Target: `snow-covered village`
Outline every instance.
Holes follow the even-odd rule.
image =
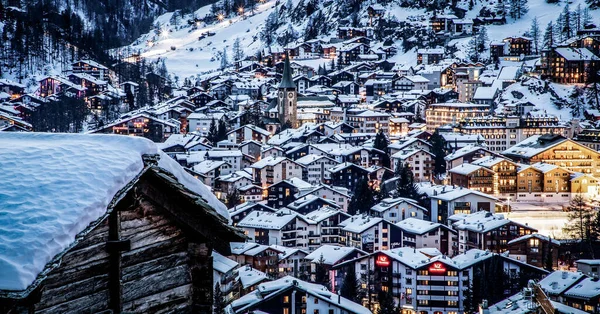
[[[0,0],[0,314],[45,313],[391,314],[567,314],[600,313],[600,0],[65,0]]]

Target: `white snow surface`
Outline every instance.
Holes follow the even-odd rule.
[[[97,135],[1,132],[0,137],[0,212],[0,290],[19,291],[27,289],[53,258],[74,243],[77,235],[106,213],[108,205],[115,195],[138,175],[144,168],[142,154],[160,154],[159,166],[170,172],[185,186],[202,197],[222,215],[229,219],[227,210],[203,184],[187,173],[172,159],[158,150],[157,145],[147,139],[113,135]]]

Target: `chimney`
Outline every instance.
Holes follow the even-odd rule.
[[[338,294],[338,304],[341,304],[341,295]]]

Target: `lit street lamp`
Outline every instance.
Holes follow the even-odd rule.
[[[218,14],[217,18],[220,22],[221,21],[224,19],[224,15],[222,14]]]

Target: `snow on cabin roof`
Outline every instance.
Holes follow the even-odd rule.
[[[440,251],[434,248],[421,248],[417,249],[408,247],[402,247],[389,250],[382,250],[381,252],[391,257],[399,262],[408,266],[415,269],[429,262],[431,258],[437,256],[441,256],[442,254]]]
[[[467,163],[463,163],[463,164],[457,166],[449,170],[450,173],[453,173],[461,175],[468,175],[474,172],[483,168],[485,169],[484,167],[477,165]],[[488,169],[488,171],[492,171],[490,170]]]
[[[311,194],[307,194],[299,198],[293,202],[286,206],[292,210],[296,210],[305,206],[313,202],[320,200],[325,203],[330,204],[327,206],[338,207],[339,207],[336,202],[331,200],[325,199],[315,195]]]
[[[294,213],[287,214],[281,213],[275,213],[259,211],[252,211],[239,222],[237,226],[240,227],[256,228],[276,230],[282,229],[286,225],[296,218],[298,214]]]
[[[556,169],[558,166],[542,162],[538,162],[529,166],[531,167],[542,172],[543,173],[545,173]]]
[[[451,161],[466,155],[477,151],[478,150],[484,150],[490,152],[485,148],[477,145],[469,144],[457,150],[453,153],[448,155],[444,158],[447,161]]]
[[[289,160],[285,157],[279,157],[269,156],[267,157],[262,159],[258,161],[251,165],[251,168],[261,169],[267,166],[274,166],[284,161]]]
[[[430,80],[420,75],[412,75],[410,76],[402,76],[405,78],[409,80],[414,83],[426,83],[430,82]]]
[[[330,217],[334,216],[338,214],[342,214],[344,216],[348,217],[349,215],[344,212],[343,212],[338,209],[327,206],[326,205],[303,216],[307,219],[318,223]]]
[[[270,132],[264,129],[251,124],[247,124],[243,126],[242,126],[231,131],[226,134],[230,134],[244,128],[248,128],[254,131],[266,136],[270,136],[271,134]]]
[[[242,285],[243,288],[246,289],[268,279],[266,273],[262,272],[247,265],[238,269],[238,277],[235,279],[238,279]]]
[[[371,217],[367,215],[358,214],[347,219],[339,223],[339,225],[344,231],[354,233],[361,233],[365,231],[383,221],[383,219],[378,217]]]
[[[403,230],[412,233],[421,235],[441,227],[445,227],[444,225],[437,223],[419,219],[410,217],[403,220],[395,224]]]
[[[522,141],[502,152],[503,155],[530,158],[544,151],[549,148],[559,144],[567,140],[567,139],[561,136],[555,135],[534,135]]]
[[[485,233],[511,223],[523,226],[522,225],[507,219],[501,214],[493,214],[484,210],[469,214],[456,214],[449,217],[449,220],[456,221],[452,224],[455,230],[467,230],[480,233]]]
[[[481,86],[477,88],[473,97],[473,99],[491,100],[494,99],[498,89],[495,87],[489,87]]]
[[[372,207],[371,210],[377,211],[378,212],[382,212],[393,207],[398,205],[402,203],[407,203],[412,206],[414,206],[421,209],[425,209],[424,208],[417,204],[417,201],[412,199],[399,197],[397,198],[386,198],[384,199],[380,202]]]
[[[202,174],[207,174],[212,171],[224,165],[230,165],[226,162],[222,161],[208,160],[204,160],[197,164],[192,167],[192,171]]]
[[[224,274],[229,272],[236,268],[239,264],[237,262],[230,259],[224,256],[213,250],[212,254],[213,260],[213,268],[217,271]]]
[[[330,265],[334,265],[336,264],[345,258],[350,254],[356,251],[363,252],[358,249],[354,247],[348,247],[329,245],[322,245],[314,251],[305,257],[305,259],[316,263],[323,257],[323,264]]]
[[[568,61],[585,61],[600,60],[596,55],[586,48],[579,48],[566,47],[562,48],[555,48],[555,52],[560,55]]]
[[[301,253],[305,256],[309,254],[306,251],[296,248],[287,247],[279,245],[271,245],[269,246],[275,250],[282,252],[278,254],[278,256],[280,261],[286,259],[291,256],[297,253]]]
[[[564,293],[565,296],[570,297],[584,299],[594,298],[600,296],[600,281],[597,279],[589,278],[585,278],[577,283],[566,291]]]
[[[170,173],[189,190],[197,194],[221,215],[229,219],[226,207],[198,180],[190,175],[175,161],[160,151],[154,143],[144,138],[112,135],[15,133],[0,133],[0,147],[8,147],[12,149],[0,149],[0,195],[0,207],[6,215],[0,216],[0,238],[9,238],[11,241],[0,241],[0,290],[24,290],[31,285],[49,262],[76,242],[76,236],[86,230],[89,225],[105,215],[109,204],[118,192],[138,176],[144,168],[143,155],[160,155],[158,166]]]
[[[262,283],[252,292],[232,302],[228,307],[228,311],[239,313],[247,312],[250,308],[263,301],[277,296],[291,289],[297,289],[305,292],[309,295],[324,302],[333,304],[337,307],[339,307],[350,313],[363,314],[371,314],[372,312],[363,306],[329,291],[326,287],[318,284],[311,283],[289,276],[272,281]]]
[[[399,151],[390,156],[392,157],[390,158],[404,160],[417,153],[423,153],[427,154],[431,156],[436,156],[431,153],[425,150],[420,148],[415,148],[417,149],[408,149]]]
[[[234,157],[243,157],[243,153],[239,150],[210,150],[206,152],[208,156],[213,158]],[[221,141],[219,143],[223,142],[225,141]]]
[[[252,175],[245,171],[241,170],[240,171],[236,171],[232,173],[226,175],[222,175],[217,178],[220,182],[227,182],[231,183],[236,182],[243,179],[252,180]]]
[[[523,291],[518,293],[498,302],[498,303],[488,306],[487,312],[490,314],[503,313],[518,314],[522,314],[537,313],[536,309],[538,307],[537,303],[532,303],[530,298],[524,296]]]
[[[295,162],[301,165],[306,166],[314,162],[324,158],[333,161],[332,159],[327,157],[327,156],[313,154],[309,154],[295,160]]]
[[[444,48],[430,48],[428,49],[418,49],[417,52],[419,54],[444,54],[445,52]]]
[[[532,238],[536,238],[545,241],[550,242],[556,245],[560,245],[560,241],[551,238],[540,234],[535,233],[533,234],[525,235],[518,238],[512,240],[507,243],[508,245],[512,244],[527,240]],[[600,265],[600,260],[598,260],[598,261]]]
[[[245,253],[247,251],[260,245],[260,244],[255,243],[243,242],[231,242],[230,245],[231,254],[234,255],[241,255]]]
[[[296,177],[293,177],[285,180],[289,182],[289,183],[300,189],[309,189],[313,188],[313,185],[301,179]]]
[[[551,273],[542,279],[539,283],[541,287],[547,294],[552,295],[558,295],[562,293],[567,289],[580,280],[586,276],[580,272],[576,272],[562,271],[558,270]]]
[[[483,157],[472,161],[471,164],[476,165],[482,166],[488,168],[490,168],[497,164],[501,162],[506,161],[512,164],[514,164],[514,163],[504,158],[496,156],[485,156]]]

